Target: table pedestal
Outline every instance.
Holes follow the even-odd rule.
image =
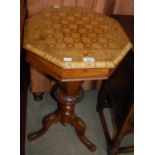
[[[43,119],[43,128],[38,131],[29,135],[28,138],[31,142],[32,141],[41,136],[46,132],[53,123],[61,122],[64,125],[70,124],[71,125],[76,129],[77,136],[78,136],[82,143],[84,143],[87,148],[91,151],[95,151],[96,150],[96,146],[89,141],[85,135],[86,128],[86,124],[78,117],[76,116],[75,111],[75,107],[76,103],[80,102],[82,99],[84,95],[84,92],[81,86],[82,82],[80,81],[78,82],[68,82],[60,83],[60,85],[56,85],[54,88],[54,95],[58,102],[58,108],[55,112],[48,115]]]

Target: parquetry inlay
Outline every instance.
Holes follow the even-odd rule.
[[[117,65],[132,46],[129,40],[120,25],[117,21],[107,16],[95,13],[91,10],[85,8],[65,7],[60,8],[50,8],[39,13],[26,20],[25,26],[24,41],[24,48],[36,54],[50,62],[62,68],[113,68]],[[83,58],[88,56],[94,58],[95,62],[83,62]],[[72,62],[64,62],[64,57],[68,57],[72,58]]]

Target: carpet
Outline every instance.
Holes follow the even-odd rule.
[[[41,137],[32,142],[29,142],[26,138],[25,155],[107,155],[106,150],[107,147],[105,138],[99,117],[98,113],[96,111],[97,95],[98,91],[90,91],[85,93],[85,97],[81,102],[76,105],[76,112],[79,117],[86,123],[87,127],[86,134],[89,140],[95,144],[97,148],[96,152],[91,152],[81,143],[76,134],[76,132],[74,128],[68,125],[69,126],[63,126],[61,123],[53,124],[49,130]],[[48,114],[56,110],[57,106],[56,102],[51,96],[49,93],[45,93],[44,96],[43,101],[39,102],[34,101],[32,94],[29,90],[28,92],[27,115],[26,132],[26,136],[27,138],[28,133],[33,133],[31,132],[38,131],[42,126],[42,118]],[[109,123],[109,127],[111,130],[111,135],[112,133],[112,125],[110,116],[109,111],[107,108],[105,111],[106,115],[106,119],[107,119]],[[133,136],[130,136],[125,138],[124,144],[133,144]],[[125,154],[121,154],[124,155],[132,155],[135,153],[127,153]]]

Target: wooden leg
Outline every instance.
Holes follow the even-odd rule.
[[[122,138],[123,137],[119,136],[117,137],[116,135],[116,138],[112,140],[111,139],[110,135],[106,121],[103,111],[100,111],[99,114],[101,121],[105,136],[108,148],[107,147],[108,155],[117,155],[119,152],[119,148]]]
[[[127,147],[123,147],[119,148],[119,153],[129,153],[127,152],[131,153],[129,152],[134,152],[134,146],[131,146]]]
[[[108,151],[108,155],[117,155],[119,152],[119,148],[122,138],[121,137],[117,137],[116,140],[114,140],[112,144],[109,146]]]
[[[130,109],[127,117],[126,117],[124,122],[122,126],[118,132],[118,133],[113,140],[111,145],[109,149],[109,155],[116,155],[119,151],[119,153],[127,151],[127,152],[131,152],[135,150],[134,149],[133,147],[128,147],[120,148],[120,145],[123,138],[129,133],[130,133],[131,129],[132,129],[132,125],[130,124],[129,126],[129,122],[132,123],[133,123],[133,115],[134,109],[133,110],[134,106],[134,105],[133,103],[131,108],[132,109]]]
[[[40,102],[38,101],[42,101],[44,93],[42,92],[37,92],[33,93],[34,100]]]
[[[28,138],[31,142],[32,141],[38,138],[44,134],[49,128],[53,123],[61,122],[64,125],[70,124],[71,125],[74,127],[75,127],[77,134],[82,143],[84,143],[87,148],[91,151],[95,151],[96,149],[95,145],[90,142],[85,135],[86,128],[86,124],[79,118],[76,116],[75,111],[75,107],[76,103],[80,102],[82,99],[84,95],[84,92],[82,88],[81,87],[82,82],[67,82],[65,83],[60,83],[60,85],[55,85],[53,89],[54,95],[58,102],[58,110],[54,113],[50,114],[43,119],[43,128],[38,131],[29,135]]]
[[[41,129],[38,131],[34,133],[30,134],[29,133],[28,140],[31,141],[32,141],[38,138],[44,134],[49,128],[53,123],[57,123],[60,119],[60,113],[56,111],[56,112],[53,113],[46,116],[43,120],[43,125],[42,129]]]
[[[72,125],[75,127],[77,134],[77,135],[81,141],[81,142],[85,144],[85,145],[90,151],[94,152],[96,150],[96,146],[90,142],[87,138],[85,134],[86,129],[86,125],[80,118],[76,117],[73,121]]]
[[[62,82],[61,87],[57,86],[54,92],[55,92],[56,99],[59,101],[59,109],[61,112],[61,123],[65,124],[71,124],[76,129],[77,135],[81,141],[83,143],[84,143],[87,148],[92,152],[96,150],[96,146],[89,141],[85,135],[86,128],[86,124],[79,118],[76,116],[75,111],[75,107],[76,103],[80,102],[82,99],[84,95],[83,93],[84,93],[83,89],[81,89],[81,86],[82,82],[66,82],[68,83],[63,83]]]
[[[105,136],[107,144],[108,145],[110,145],[112,141],[111,140],[110,134],[108,128],[107,124],[103,111],[100,111],[99,114],[101,121],[102,126]]]

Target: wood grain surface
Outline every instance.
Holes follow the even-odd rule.
[[[133,12],[130,8],[131,4],[132,2],[132,5],[134,0],[128,0],[127,4],[126,1],[122,0],[122,1],[120,4],[120,1],[118,4],[117,1],[119,0],[63,0],[65,6],[69,6],[82,5],[82,6],[94,9],[95,11],[102,12],[109,15],[112,14],[132,14],[133,16]],[[31,83],[33,83],[33,85],[31,88],[32,92],[45,92],[50,90],[51,86],[51,82],[48,81],[50,81],[42,72],[37,70],[36,68],[32,68],[30,72],[31,72]],[[28,17],[33,15],[34,14],[35,14],[42,10],[52,6],[53,0],[27,0],[27,13]],[[100,82],[92,81],[85,81],[83,84],[84,89],[87,90],[96,89],[100,88]],[[126,17],[121,17],[121,20],[122,20],[124,25],[125,25],[124,29],[126,29],[126,26],[130,27],[131,23],[127,24],[126,25],[126,21],[128,21],[128,18]],[[104,10],[98,10],[97,11],[98,7],[96,6],[105,5],[99,8],[104,8]],[[121,7],[120,7],[121,3],[122,3],[123,3],[123,11]],[[114,13],[114,9],[115,7],[115,11]],[[120,19],[120,18],[118,19],[119,21]]]
[[[28,19],[27,20],[25,25],[24,42],[24,48],[34,53],[43,58],[47,61],[52,63],[59,67],[64,69],[83,68],[115,68],[127,53],[132,47],[132,45],[124,31],[121,27],[119,23],[115,20],[107,16],[95,12],[90,9],[86,9],[82,7],[61,7],[57,9],[52,7],[47,9]],[[68,58],[66,62],[66,58]]]

